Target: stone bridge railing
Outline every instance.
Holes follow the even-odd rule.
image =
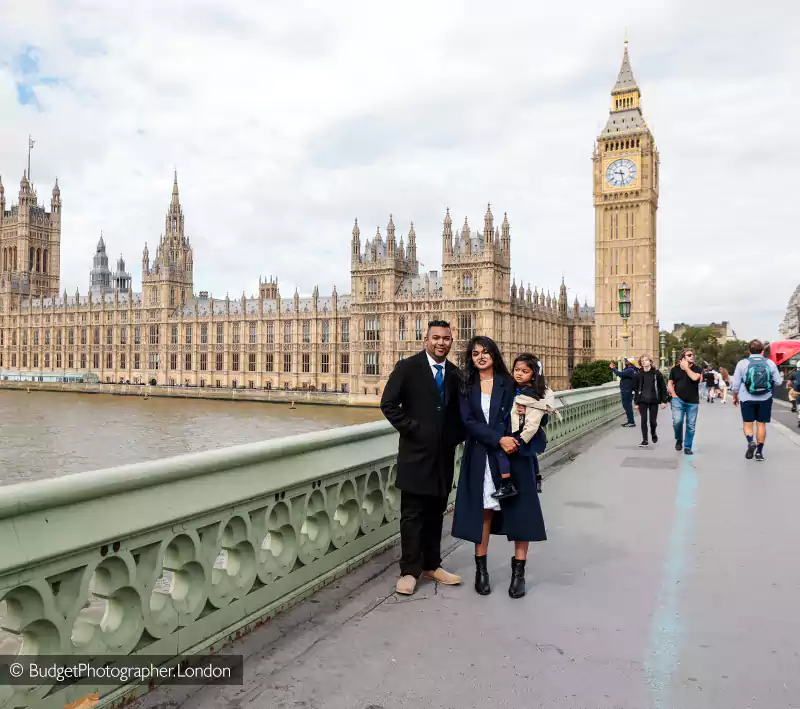
[[[73,655],[92,656],[133,654],[175,656],[215,651],[394,543],[398,537],[399,494],[394,487],[397,435],[385,421],[366,424],[0,488],[0,655]],[[563,419],[549,425],[550,454],[619,413],[618,394],[613,386],[558,393]],[[147,687],[0,687],[0,707],[56,709],[94,691],[100,691],[103,706],[119,706]]]

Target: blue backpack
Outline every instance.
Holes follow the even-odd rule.
[[[751,355],[749,358],[749,364],[745,376],[745,387],[750,394],[757,395],[770,393],[773,387],[772,374],[767,361],[762,355]]]

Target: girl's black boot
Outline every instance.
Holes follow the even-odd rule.
[[[475,556],[476,571],[475,582],[475,589],[478,594],[483,595],[489,595],[491,591],[489,577],[487,567],[487,557],[485,556]]]
[[[526,561],[512,558],[511,562],[512,570],[512,575],[508,593],[511,598],[521,598],[526,594],[525,573],[525,569]]]

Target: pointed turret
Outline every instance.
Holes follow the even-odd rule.
[[[417,260],[416,235],[413,220],[410,225],[408,245],[408,250],[407,255],[409,262],[415,265]]]
[[[512,280],[511,293],[511,298],[512,300],[516,300],[517,294],[517,288],[515,278]]]
[[[395,226],[393,220],[391,213],[387,227],[387,255],[390,260],[394,260],[396,255],[396,249],[397,247],[395,237]]]
[[[628,53],[628,43],[626,39],[624,43],[624,52],[621,67],[614,87],[611,93],[626,93],[634,90],[639,91],[633,74]]]
[[[446,210],[446,214],[443,221],[443,232],[442,236],[443,240],[443,260],[445,260],[452,255],[453,251],[452,219],[448,207]]]
[[[493,234],[494,233],[493,216],[490,203],[487,206],[487,210],[484,219],[484,240],[486,247],[491,246]]]
[[[600,138],[621,136],[644,132],[646,128],[640,105],[640,90],[634,78],[629,58],[627,42],[626,40],[621,68],[616,82],[611,92],[611,105],[610,114],[605,128]]]
[[[507,217],[507,213],[505,213],[501,227],[501,250],[506,261],[510,263],[510,225]]]
[[[0,222],[2,222],[4,214],[5,199],[4,188],[2,181],[2,177],[0,174]]]
[[[351,251],[351,260],[353,264],[360,262],[361,252],[360,231],[357,218],[355,218],[354,225],[352,230]]]
[[[174,172],[174,181],[173,185],[171,201],[170,206],[172,211],[180,208],[179,192],[177,176],[177,169]]]
[[[56,178],[51,197],[51,211],[55,214],[60,212],[61,204],[61,195],[59,186],[58,182],[58,178]],[[2,187],[0,184],[0,193],[2,192]],[[0,194],[0,200],[2,199],[2,195]]]

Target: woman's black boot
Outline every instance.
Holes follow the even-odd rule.
[[[475,589],[478,594],[483,595],[488,595],[491,593],[490,582],[487,567],[487,557],[485,556],[475,556],[476,571],[475,582]]]
[[[512,558],[511,562],[512,570],[512,575],[508,593],[511,598],[521,598],[526,594],[525,575],[525,569],[526,561]]]

